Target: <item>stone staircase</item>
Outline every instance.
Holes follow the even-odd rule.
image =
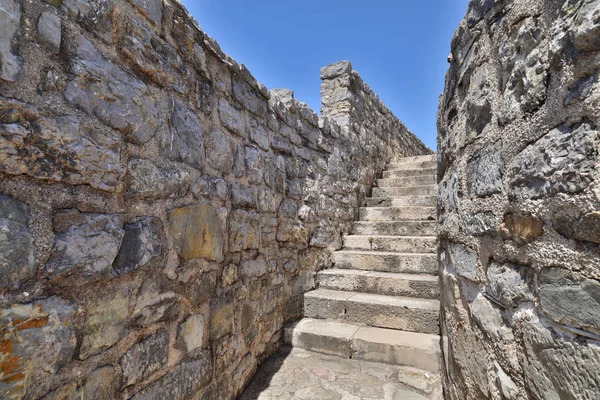
[[[426,384],[418,380],[414,386],[426,391],[430,399],[441,399],[440,369],[441,359],[439,328],[439,286],[436,257],[436,212],[437,196],[435,155],[399,159],[389,165],[373,191],[373,197],[366,200],[366,206],[360,210],[360,221],[354,223],[353,234],[344,237],[344,248],[334,254],[335,268],[318,272],[318,288],[304,295],[304,319],[286,328],[285,337],[287,344],[310,351],[347,358],[398,365],[413,369],[412,376],[422,377]]]

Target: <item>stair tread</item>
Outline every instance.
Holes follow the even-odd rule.
[[[317,289],[313,291],[305,293],[305,296],[316,298],[322,298],[334,300],[348,301],[358,303],[366,303],[374,305],[378,305],[395,306],[409,308],[433,310],[439,311],[439,300],[422,299],[405,297],[353,292],[345,292],[327,289]]]
[[[319,275],[335,275],[358,276],[364,276],[382,278],[388,278],[401,280],[424,281],[436,282],[440,279],[436,275],[428,274],[414,274],[390,272],[385,272],[362,270],[331,268],[332,269],[323,270],[318,272]]]
[[[362,235],[350,234],[345,236],[346,237],[365,238],[384,238],[389,239],[393,238],[398,239],[437,239],[436,236],[426,235],[422,236],[398,235]]]
[[[380,256],[384,255],[399,256],[397,255],[406,256],[423,256],[436,257],[436,255],[431,253],[411,253],[401,252],[379,251],[364,250],[348,249],[341,249],[343,250],[338,250],[333,253],[349,254],[370,255],[376,255]]]

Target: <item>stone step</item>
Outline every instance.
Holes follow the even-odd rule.
[[[414,176],[398,178],[393,178],[377,179],[377,187],[409,187],[420,186],[433,185],[437,184],[436,176],[432,175],[426,175],[424,176]]]
[[[423,160],[421,161],[394,162],[387,165],[386,170],[390,171],[395,170],[419,169],[430,169],[437,168],[437,162],[429,160]]]
[[[336,268],[399,273],[413,273],[438,274],[437,258],[435,254],[426,254],[387,252],[344,250],[333,252],[335,266]]]
[[[389,197],[412,196],[437,196],[438,190],[437,185],[428,185],[424,186],[417,186],[401,188],[393,187],[374,187],[372,190],[372,197]]]
[[[422,176],[432,176],[436,177],[437,173],[437,168],[408,168],[391,170],[387,170],[383,171],[382,178],[386,179],[395,178],[400,178]]]
[[[357,235],[385,235],[408,236],[435,236],[437,232],[437,223],[434,221],[413,221],[408,220],[404,221],[359,221],[353,223],[353,233]]]
[[[407,157],[395,158],[391,160],[390,164],[407,164],[418,162],[431,161],[435,162],[437,159],[437,155],[435,154],[430,154],[428,155],[424,155]]]
[[[365,205],[369,207],[437,207],[437,196],[402,196],[398,197],[374,197],[365,199]]]
[[[437,276],[425,274],[408,274],[342,269],[336,268],[320,271],[317,276],[317,280],[319,284],[319,288],[334,290],[377,294],[395,296],[414,297],[428,299],[438,299],[440,294],[439,285],[439,279]]]
[[[343,242],[344,249],[368,250],[373,251],[395,252],[406,253],[435,253],[437,246],[437,239],[435,236],[431,237],[423,236],[377,236],[355,235],[349,235],[344,237]]]
[[[439,333],[439,300],[422,299],[351,292],[347,292],[324,289],[318,289],[304,294],[304,317],[336,320],[346,322],[363,324],[375,327],[397,329],[408,331],[435,334]]]
[[[359,209],[359,217],[361,221],[385,221],[408,220],[430,220],[435,221],[437,216],[437,209],[434,207],[364,207]]]
[[[333,321],[305,318],[284,328],[284,341],[287,345],[311,351],[340,357],[412,367],[436,373],[440,371],[441,363],[440,339],[438,335],[399,331],[380,328],[366,327]]]

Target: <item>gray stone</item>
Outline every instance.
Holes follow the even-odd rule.
[[[224,99],[219,99],[219,113],[220,119],[224,126],[232,132],[244,138],[248,137],[247,136],[246,127],[246,121],[243,112],[238,110],[232,106]]]
[[[205,320],[202,314],[197,314],[189,316],[189,317],[179,325],[178,332],[178,344],[184,351],[190,352],[196,349],[203,347],[205,337],[204,333],[205,329]]]
[[[598,146],[600,139],[598,132],[594,126],[588,123],[583,123],[578,125],[571,126],[563,125],[553,129],[535,143],[530,145],[513,159],[510,167],[511,177],[511,193],[521,198],[540,198],[554,195],[558,193],[576,193],[587,187],[592,182],[595,171],[595,161],[598,154]]]
[[[466,120],[467,139],[471,140],[481,136],[487,126],[492,120],[492,108],[489,94],[490,94],[488,78],[489,74],[489,67],[485,66],[481,66],[476,69],[471,77],[469,85],[469,91],[467,95],[466,104],[467,122]]]
[[[472,303],[469,304],[471,314],[476,321],[487,335],[495,340],[499,340],[503,337],[512,336],[503,331],[502,317],[498,309],[492,306],[492,305],[483,295],[479,294]]]
[[[225,288],[231,285],[236,282],[237,282],[238,278],[238,267],[234,264],[229,264],[223,268],[223,270],[221,278],[221,286]]]
[[[463,244],[451,243],[448,248],[449,261],[453,268],[459,275],[472,281],[478,282],[479,280],[478,273],[477,256],[476,252]]]
[[[251,124],[250,130],[249,135],[250,133],[250,139],[259,146],[262,150],[268,151],[270,147],[270,138],[271,134],[261,123],[254,119],[252,119]]]
[[[511,122],[520,112],[533,113],[546,100],[546,87],[549,75],[547,66],[544,55],[548,48],[542,45],[544,35],[540,27],[540,23],[538,17],[528,17],[518,22],[510,31],[508,36],[503,42],[499,49],[499,56],[502,69],[503,99],[502,123]]]
[[[173,239],[173,243],[180,257],[186,260],[188,259],[203,258],[219,262],[223,261],[224,255],[224,236],[221,221],[216,211],[212,206],[205,204],[199,204],[190,206],[169,210],[169,231]]]
[[[555,57],[566,57],[568,61],[572,61],[577,58],[577,52],[595,52],[600,50],[600,44],[598,37],[600,30],[600,24],[597,18],[600,8],[595,0],[585,0],[579,1],[571,0],[565,1],[559,15],[554,21],[551,32],[552,33],[550,45],[551,54]]]
[[[600,333],[600,281],[586,278],[580,274],[557,268],[548,268],[541,271],[540,276],[539,298],[542,310],[557,322],[591,330]]]
[[[475,0],[470,2],[468,7],[466,19],[467,19],[468,25],[471,28],[477,24],[494,6],[496,0]]]
[[[519,395],[519,391],[518,387],[510,377],[504,371],[497,361],[494,361],[494,369],[496,376],[496,383],[498,388],[504,399],[509,400],[517,400]]]
[[[220,178],[207,178],[201,177],[191,187],[192,192],[197,199],[204,199],[214,201],[227,201],[230,197],[230,191],[227,182]]]
[[[162,25],[163,0],[129,0],[132,4],[136,6],[141,12],[158,26]]]
[[[83,331],[83,336],[80,349],[80,359],[84,360],[93,355],[98,354],[111,347],[128,333],[127,323],[129,322],[129,309],[133,292],[132,287],[128,286],[112,288],[107,292],[99,295],[91,299],[86,308],[86,319]]]
[[[161,124],[160,115],[157,105],[151,96],[146,85],[142,82],[106,60],[98,50],[83,36],[79,36],[76,43],[75,56],[71,62],[70,69],[75,78],[67,84],[64,93],[64,98],[70,103],[97,117],[104,123],[124,134],[127,140],[137,144],[144,144],[152,138]]]
[[[439,197],[438,201],[440,206],[440,215],[442,218],[456,210],[460,203],[459,191],[460,189],[460,182],[456,172],[447,172],[439,185]]]
[[[131,324],[135,326],[149,326],[158,322],[168,321],[176,316],[178,311],[178,306],[177,295],[173,292],[168,279],[160,275],[153,275],[145,280],[137,296],[136,303],[132,317]]]
[[[486,293],[492,297],[506,308],[512,308],[517,307],[520,303],[532,300],[532,294],[528,284],[517,266],[509,263],[501,263],[494,261],[490,261],[487,271],[487,278]]]
[[[240,144],[236,146],[234,164],[234,172],[236,178],[242,178],[245,174],[245,146]]]
[[[63,231],[59,231],[55,236],[54,247],[45,269],[49,274],[57,276],[78,276],[88,279],[94,279],[105,278],[113,276],[112,265],[118,253],[124,234],[122,216],[115,214],[104,215],[100,214],[77,214],[73,222]],[[61,218],[61,212],[55,218],[55,222]]]
[[[115,399],[117,390],[120,388],[120,382],[115,368],[111,366],[106,366],[96,369],[84,378],[77,381],[71,382],[45,395],[42,400],[77,400],[84,399],[111,400]]]
[[[535,400],[594,399],[600,391],[600,347],[596,341],[574,341],[559,337],[549,329],[543,326],[536,316],[524,320],[522,325],[524,352],[523,376],[530,396]]]
[[[251,260],[246,260],[241,263],[240,268],[240,276],[246,278],[251,279],[262,276],[267,273],[268,269],[267,263],[263,257],[257,259]]]
[[[204,141],[202,123],[198,117],[181,102],[178,100],[173,100],[173,109],[170,121],[171,134],[162,144],[162,152],[170,161],[182,162],[201,171],[204,165],[205,156]]]
[[[179,198],[184,196],[188,192],[191,176],[189,172],[184,169],[173,167],[160,167],[145,159],[134,158],[129,161],[128,168],[131,179],[126,193],[128,197],[136,199],[151,200],[162,198]]]
[[[490,152],[469,161],[467,168],[467,180],[469,193],[471,197],[485,197],[502,191],[502,172],[504,164],[500,152]]]
[[[323,67],[320,72],[320,76],[322,80],[335,78],[339,76],[344,74],[348,74],[352,72],[352,66],[350,61],[342,61]]]
[[[577,217],[573,217],[567,212],[565,212],[566,207],[563,207],[554,215],[555,219],[554,226],[557,231],[564,236],[578,240],[600,244],[600,211],[595,211],[581,215]]]
[[[497,230],[497,225],[496,218],[492,212],[480,212],[478,213],[461,213],[459,216],[460,219],[459,224],[462,231],[469,235],[480,236],[488,234],[494,234]]]
[[[107,130],[92,130],[82,127],[76,116],[59,116],[45,110],[11,99],[0,97],[0,170],[8,174],[15,175],[25,174],[38,179],[69,183],[77,185],[86,184],[98,189],[111,192],[115,190],[122,168],[120,150],[122,143],[118,135]]]
[[[212,376],[212,367],[211,356],[208,351],[204,351],[196,359],[184,360],[156,382],[139,392],[133,396],[133,400],[145,400],[164,399],[181,400],[189,398],[202,387],[208,384]]]
[[[39,17],[37,26],[38,32],[44,42],[49,45],[54,52],[58,52],[60,50],[61,40],[61,21],[59,16],[51,12],[43,11]]]
[[[165,88],[171,89],[184,94],[189,91],[189,87],[182,76],[183,62],[175,49],[146,27],[142,21],[131,18],[126,18],[123,26],[121,26],[118,32],[121,35],[119,41],[119,49],[124,58],[128,61],[139,74],[143,74],[157,84]],[[158,3],[162,4],[162,0],[152,0]]]
[[[259,149],[250,146],[246,146],[245,152],[246,160],[246,170],[249,184],[262,184],[263,180],[263,160],[262,153]]]
[[[238,78],[233,78],[233,93],[236,99],[243,107],[243,109],[248,110],[253,113],[259,115],[264,115],[267,110],[266,106],[267,102],[263,99],[258,96],[256,91],[250,85]]]
[[[261,189],[258,193],[258,206],[260,212],[266,212],[273,213],[277,212],[280,203],[282,199],[281,195],[271,190],[267,189]]]
[[[329,220],[319,221],[319,226],[315,230],[310,240],[310,246],[322,248],[326,248],[330,246],[337,249],[341,248],[341,235],[338,228]]]
[[[58,372],[60,368],[68,364],[72,359],[77,342],[73,326],[73,321],[77,308],[75,304],[57,297],[51,297],[46,299],[27,304],[16,304],[6,309],[0,310],[0,327],[2,327],[2,345],[0,351],[2,358],[0,365],[0,397],[8,399],[19,399],[23,398],[30,385],[41,381]]]
[[[21,284],[34,277],[36,272],[33,250],[34,241],[28,227],[29,217],[29,210],[27,206],[19,201],[7,195],[0,194],[0,280],[2,286],[10,288],[18,288]]]
[[[0,3],[0,78],[6,81],[15,82],[19,77],[22,71],[22,60],[18,55],[13,53],[13,45],[15,37],[18,33],[21,19],[21,2],[16,0],[2,0]]]
[[[594,86],[598,81],[599,72],[583,77],[577,80],[573,85],[569,87],[569,92],[564,101],[564,105],[568,105],[577,100],[582,101],[589,97],[592,93]]]
[[[102,39],[107,43],[112,43],[113,39],[113,14],[115,0],[49,0],[47,2],[57,7],[62,6],[75,21],[90,33]]]
[[[233,165],[233,150],[231,137],[226,133],[217,129],[213,129],[205,136],[206,156],[206,161],[208,166],[224,173],[225,174],[229,173],[232,169]]]
[[[148,217],[141,217],[124,226],[125,233],[117,256],[113,264],[113,268],[116,274],[119,275],[132,272],[140,268],[146,267],[151,268],[157,267],[162,257],[163,250],[162,235],[162,223],[158,218]]]
[[[167,365],[169,353],[169,335],[167,331],[162,330],[157,333],[132,346],[126,354],[121,359],[120,364],[123,371],[124,381],[124,386],[129,386],[134,384],[140,380],[148,377]]]
[[[257,209],[257,195],[255,190],[253,187],[245,186],[239,184],[231,184],[231,193],[232,207],[237,208]]]
[[[214,296],[217,282],[217,273],[213,271],[209,271],[201,274],[192,284],[187,292],[188,297],[195,306],[200,307],[208,300]],[[225,268],[224,271],[225,274]]]
[[[232,252],[237,252],[249,249],[258,249],[260,245],[260,218],[258,213],[237,210],[231,212],[229,218],[229,250]]]

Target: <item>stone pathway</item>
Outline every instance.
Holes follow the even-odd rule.
[[[243,394],[240,400],[279,400],[294,399],[317,400],[425,400],[435,398],[441,398],[439,378],[431,374],[412,368],[347,359],[315,353],[300,349],[284,348],[261,366],[251,384]]]
[[[435,155],[399,159],[389,165],[360,214],[360,221],[355,222],[352,234],[345,237],[343,249],[334,253],[335,267],[317,274],[318,289],[304,295],[304,318],[285,329],[285,343],[296,350],[288,357],[279,356],[264,366],[258,379],[247,392],[261,399],[425,399],[437,400],[443,398],[440,380],[441,355],[439,331],[439,282],[436,256],[437,240],[436,204],[437,196]],[[401,385],[409,374],[411,386],[422,389],[419,393]],[[266,388],[265,392],[258,396],[261,387]],[[301,348],[315,353],[300,352]]]

